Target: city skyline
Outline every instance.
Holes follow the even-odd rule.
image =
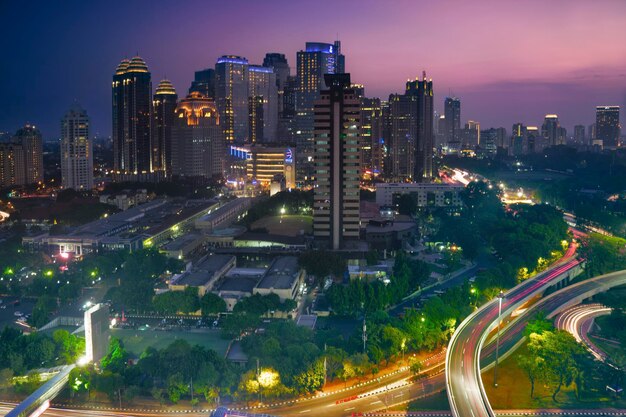
[[[469,6],[459,2],[420,3],[398,2],[381,14],[381,4],[370,2],[345,2],[335,5],[331,15],[323,5],[312,11],[303,4],[284,2],[267,10],[255,4],[240,1],[214,8],[202,3],[192,3],[183,9],[163,4],[152,10],[146,2],[130,3],[124,15],[115,14],[116,8],[103,3],[79,4],[62,9],[44,3],[22,6],[4,4],[2,8],[4,39],[26,24],[35,29],[21,33],[20,42],[9,44],[5,53],[14,58],[2,68],[0,130],[11,132],[28,122],[38,126],[47,140],[58,137],[58,123],[63,114],[48,109],[65,109],[76,100],[88,111],[92,120],[92,134],[111,136],[110,76],[121,59],[138,53],[146,61],[154,80],[169,78],[178,91],[186,91],[196,71],[214,67],[217,58],[225,53],[245,56],[250,63],[261,64],[266,52],[284,53],[294,75],[296,64],[296,52],[304,49],[306,42],[332,42],[339,38],[346,61],[346,72],[350,72],[354,81],[365,85],[365,96],[387,99],[389,94],[402,92],[406,79],[414,79],[425,69],[435,84],[435,108],[441,115],[445,97],[453,94],[463,102],[462,123],[476,119],[484,128],[504,126],[508,131],[515,121],[538,126],[546,114],[556,113],[570,135],[574,125],[594,123],[596,106],[623,105],[626,98],[626,46],[619,41],[626,33],[623,23],[626,12],[626,3],[606,0],[601,8],[586,2],[559,2],[543,3],[483,2]],[[149,36],[160,20],[167,19],[173,23],[166,29]],[[301,24],[301,17],[306,11],[308,19],[318,19],[320,23],[310,27]],[[512,30],[512,19],[524,23],[523,30]],[[225,37],[230,25],[239,25],[237,33]],[[67,54],[65,47],[69,41],[79,53]],[[37,76],[43,65],[46,69],[47,77]],[[24,84],[35,93],[24,95]]]

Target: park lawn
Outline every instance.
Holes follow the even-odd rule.
[[[302,229],[306,235],[312,233],[312,226],[313,220],[312,216],[304,215],[283,215],[281,216],[270,216],[264,217],[254,222],[251,226],[251,230],[264,228],[268,230],[270,234],[286,236],[295,236],[299,235]]]
[[[228,347],[229,341],[221,338],[219,331],[215,330],[207,332],[169,331],[140,330],[124,329],[111,329],[111,336],[121,339],[126,350],[133,356],[139,357],[144,352],[147,347],[152,347],[158,349],[162,349],[166,347],[176,340],[183,339],[192,345],[199,345],[209,349],[215,350],[219,355],[224,356]]]
[[[622,400],[615,402],[606,397],[586,398],[584,393],[581,400],[576,399],[575,386],[563,387],[557,398],[558,402],[554,402],[551,396],[552,392],[540,383],[536,383],[534,397],[530,399],[530,383],[526,374],[517,364],[517,357],[521,354],[527,354],[527,346],[525,342],[517,351],[500,363],[498,371],[498,388],[493,387],[493,380],[494,372],[492,368],[488,371],[482,373],[482,380],[491,405],[493,409],[519,409],[552,408],[572,409],[583,408],[587,409],[600,408],[621,408],[626,405],[626,401]]]

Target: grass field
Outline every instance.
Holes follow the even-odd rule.
[[[138,357],[144,352],[147,347],[151,346],[157,349],[161,349],[166,347],[174,341],[178,339],[183,339],[192,345],[199,345],[214,350],[220,355],[225,355],[229,341],[221,338],[219,331],[215,330],[199,333],[183,331],[165,331],[118,329],[111,329],[111,336],[121,339],[127,351],[131,352],[132,355]]]
[[[558,402],[552,401],[551,391],[539,383],[536,384],[534,398],[530,398],[530,382],[525,373],[517,366],[517,355],[527,353],[526,343],[516,351],[516,352],[500,363],[498,371],[498,388],[493,387],[493,369],[482,374],[483,383],[492,407],[496,409],[505,409],[562,408],[566,409],[587,408],[626,408],[626,400],[613,401],[606,397],[584,398],[576,399],[574,385],[562,389],[557,398]]]
[[[268,230],[270,234],[286,236],[297,236],[302,229],[306,233],[312,233],[312,216],[302,215],[283,215],[281,216],[270,216],[259,219],[251,225],[251,230],[255,229],[264,228]]]

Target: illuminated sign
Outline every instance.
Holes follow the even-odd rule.
[[[285,163],[291,164],[293,161],[293,153],[291,149],[289,148],[288,148],[285,153]]]

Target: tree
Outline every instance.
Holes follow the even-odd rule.
[[[167,377],[167,389],[168,397],[171,402],[175,404],[179,401],[182,395],[186,394],[189,390],[189,386],[187,382],[183,380],[183,377],[181,373],[176,373]]]
[[[532,334],[538,334],[540,335],[547,331],[553,331],[554,327],[553,322],[546,318],[545,312],[542,311],[537,314],[537,317],[533,320],[529,321],[525,329],[524,334],[527,338]]]
[[[222,298],[215,294],[208,291],[200,300],[200,304],[201,310],[203,316],[214,316],[227,310],[226,302]]]
[[[542,359],[531,355],[520,355],[517,357],[518,365],[526,374],[529,379],[531,385],[530,396],[532,398],[534,398],[534,394],[535,384],[536,380],[540,378],[541,367],[541,363]]]
[[[84,351],[85,347],[85,340],[69,333],[67,330],[60,329],[53,332],[53,339],[58,348],[57,352],[59,356],[63,357],[66,363],[74,363]]]
[[[123,373],[126,366],[126,362],[128,358],[128,354],[125,349],[121,340],[115,338],[111,338],[109,346],[109,350],[107,355],[101,360],[101,364],[103,369],[108,370],[114,373]]]
[[[414,376],[417,376],[422,372],[423,368],[423,363],[417,360],[415,360],[410,364],[410,368],[409,368],[411,372]]]

